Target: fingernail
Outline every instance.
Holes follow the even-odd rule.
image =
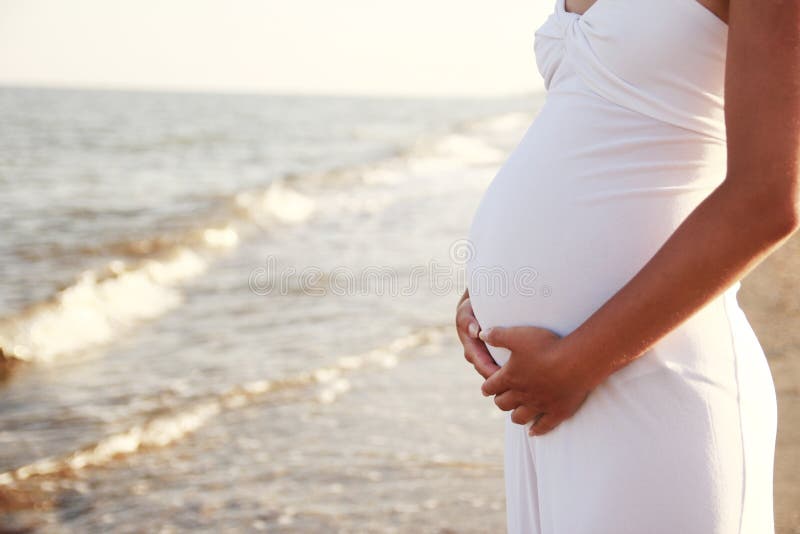
[[[469,333],[471,337],[476,338],[478,337],[479,333],[479,328],[477,324],[472,322],[469,326]]]
[[[479,338],[485,342],[486,341],[487,341],[489,334],[490,333],[492,329],[490,328],[491,329],[481,331],[479,334]]]

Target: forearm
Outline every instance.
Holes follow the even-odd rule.
[[[796,219],[780,209],[770,209],[769,202],[763,202],[765,211],[759,210],[759,202],[749,201],[723,185],[709,195],[683,222],[645,266],[620,290],[576,329],[565,337],[560,347],[570,363],[595,386],[614,372],[639,357],[660,339],[750,271],[785,240],[797,227]]]

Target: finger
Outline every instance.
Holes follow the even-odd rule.
[[[485,343],[492,346],[503,347],[513,351],[521,348],[534,346],[540,344],[548,343],[560,337],[558,334],[548,329],[534,326],[498,327],[490,328],[481,332],[479,336]]]
[[[480,332],[479,337],[485,344],[497,347],[509,348],[506,332],[507,329],[503,327],[493,327]]]
[[[480,327],[476,318],[469,299],[467,299],[461,303],[457,309],[456,318],[456,322],[457,328],[473,338],[477,338],[480,331]]]
[[[511,390],[495,396],[494,401],[498,408],[504,411],[508,411],[513,410],[522,405],[523,402],[518,392]]]
[[[484,344],[478,340],[467,338],[462,341],[465,349],[465,355],[470,363],[472,363],[478,373],[486,380],[501,368],[494,360]]]
[[[531,421],[535,418],[539,411],[528,405],[520,405],[511,412],[511,418],[512,422],[520,425],[524,425]]]
[[[459,339],[463,346],[465,359],[475,367],[477,372],[485,379],[495,373],[499,368],[484,343],[478,339],[474,339],[459,331]]]
[[[501,347],[513,350],[512,346],[518,347],[521,335],[530,335],[525,330],[532,327],[502,327],[496,326],[480,332],[479,337],[487,344],[492,346]]]
[[[508,377],[509,373],[507,363],[506,366],[502,367],[496,372],[486,379],[481,388],[484,396],[498,395],[502,394],[511,389]]]
[[[549,433],[559,425],[564,419],[549,413],[542,416],[535,424],[531,426],[528,432],[530,436],[540,436]]]

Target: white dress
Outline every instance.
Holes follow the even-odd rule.
[[[491,184],[476,212],[470,234],[474,254],[467,264],[467,282],[480,326],[541,325],[564,336],[577,327],[639,271],[688,215],[725,177],[727,155],[723,92],[728,26],[695,0],[599,0],[582,15],[565,11],[564,0],[556,0],[555,10],[535,34],[536,61],[548,92],[542,109]],[[632,363],[617,372],[593,392],[577,414],[543,437],[528,437],[525,427],[506,421],[505,469],[508,529],[510,533],[577,534],[773,533],[772,477],[777,415],[775,390],[765,355],[736,299],[738,281]],[[507,360],[507,350],[490,348],[500,365]]]

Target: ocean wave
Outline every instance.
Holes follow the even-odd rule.
[[[288,185],[290,178],[286,177],[271,183],[266,188],[245,190],[231,195],[216,198],[217,208],[214,214],[209,216],[207,221],[201,220],[192,228],[155,235],[104,243],[86,245],[79,250],[82,254],[95,256],[114,255],[129,257],[145,257],[173,251],[181,247],[200,250],[227,249],[237,246],[253,224],[261,228],[275,224],[297,224],[306,221],[316,210],[316,201]]]
[[[515,111],[476,119],[464,122],[455,130],[459,132],[473,135],[477,133],[484,135],[507,134],[516,134],[525,128],[530,124],[533,114],[532,112],[524,111]]]
[[[197,399],[190,404],[174,410],[170,413],[158,415],[125,430],[108,436],[96,442],[61,456],[43,458],[12,470],[0,473],[0,486],[13,486],[17,483],[38,477],[51,476],[66,476],[88,468],[108,465],[121,458],[145,450],[165,447],[175,443],[194,432],[223,411],[242,407],[263,401],[273,394],[298,392],[304,388],[317,386],[315,401],[324,404],[332,402],[351,387],[346,375],[360,369],[377,368],[392,368],[411,349],[438,343],[445,334],[446,326],[435,326],[421,329],[395,339],[383,346],[361,354],[340,357],[335,363],[276,380],[256,380],[235,386],[213,397]],[[308,395],[303,394],[301,398],[308,401]]]
[[[313,213],[315,205],[313,200],[277,181],[262,191],[240,193],[230,198],[234,215],[227,223],[201,226],[182,234],[124,241],[106,245],[103,250],[126,259],[110,259],[102,269],[83,271],[72,284],[60,290],[48,299],[34,304],[15,314],[0,318],[0,367],[7,371],[14,360],[26,362],[52,362],[57,358],[108,343],[139,322],[153,319],[180,305],[183,299],[178,285],[205,272],[214,258],[214,252],[233,248],[239,244],[242,235],[248,232],[247,224],[265,225],[301,223]]]
[[[288,176],[261,189],[250,189],[222,198],[212,220],[200,223],[193,229],[87,247],[86,254],[111,257],[104,269],[86,271],[72,284],[43,302],[36,303],[17,313],[0,318],[0,373],[11,368],[14,361],[51,362],[59,357],[106,344],[139,322],[153,319],[180,305],[183,300],[180,284],[207,271],[217,252],[233,249],[253,232],[281,225],[306,223],[319,209],[352,215],[373,215],[389,207],[410,176],[428,176],[438,173],[451,175],[454,167],[495,165],[505,158],[507,147],[496,143],[502,132],[511,140],[515,140],[531,117],[528,113],[515,111],[458,125],[450,132],[420,138],[408,148],[380,161],[345,167],[312,174]],[[367,186],[354,195],[351,187]]]
[[[241,216],[255,222],[262,222],[265,218],[270,219],[274,218],[281,222],[297,224],[306,221],[315,210],[315,200],[294,190],[280,182],[276,182],[263,191],[247,191],[236,194],[232,200],[235,211]]]
[[[192,250],[183,248],[156,259],[148,259],[133,267],[118,259],[109,263],[104,272],[88,271],[81,274],[76,282],[62,290],[46,301],[37,303],[17,314],[0,320],[0,347],[4,357],[25,361],[50,362],[58,356],[108,342],[122,330],[139,321],[156,317],[179,304],[182,296],[172,286],[204,271],[207,266],[206,261]]]
[[[450,133],[420,139],[401,154],[407,166],[413,173],[426,174],[442,171],[457,165],[482,167],[496,165],[505,160],[509,149],[518,141],[531,119],[531,114],[527,112],[510,112],[464,122],[455,126]]]

